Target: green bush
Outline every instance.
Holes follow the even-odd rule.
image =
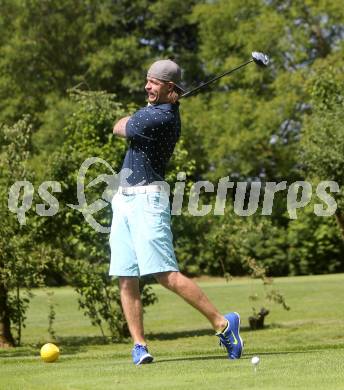
[[[344,272],[344,244],[334,217],[320,217],[315,215],[308,207],[300,212],[298,219],[290,222],[287,234],[288,236],[288,255],[289,273],[293,275],[326,274],[324,273]]]

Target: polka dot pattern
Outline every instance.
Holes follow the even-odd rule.
[[[174,104],[169,104],[151,105],[143,108],[133,114],[127,123],[126,129],[126,133],[130,143],[123,164],[122,169],[126,168],[130,169],[133,173],[127,180],[130,185],[146,185],[155,181],[164,180],[166,166],[172,155],[176,144],[180,136],[181,128],[181,124],[179,112],[179,103]]]

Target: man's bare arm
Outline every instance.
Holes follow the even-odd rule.
[[[114,125],[113,130],[113,134],[114,134],[121,137],[126,137],[126,130],[125,132],[127,122],[130,118],[130,116],[128,116],[123,118],[122,118]]]

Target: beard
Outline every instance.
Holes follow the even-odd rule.
[[[148,102],[153,104],[158,102],[159,100],[159,95],[158,93],[154,93],[150,92],[151,93],[147,93],[147,96]]]

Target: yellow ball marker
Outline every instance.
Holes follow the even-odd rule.
[[[40,355],[43,361],[46,362],[50,363],[51,362],[55,362],[59,357],[60,353],[59,349],[55,344],[51,343],[47,343],[42,346],[40,351]]]

